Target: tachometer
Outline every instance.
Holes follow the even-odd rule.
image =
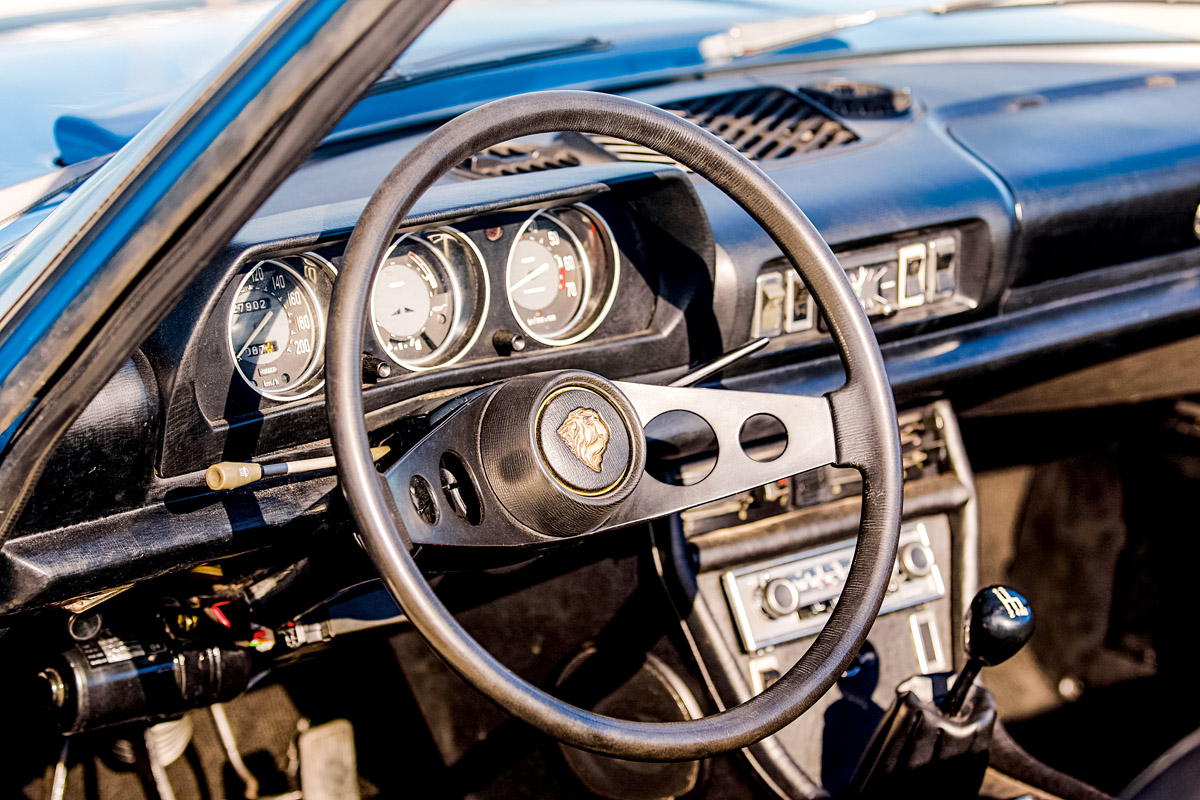
[[[259,262],[243,279],[236,293],[230,312],[228,327],[228,341],[237,371],[250,387],[264,396],[288,400],[316,387],[309,381],[321,367],[320,353],[324,336],[324,313],[313,285],[300,273],[307,268],[303,263],[295,266],[282,259]]]
[[[506,273],[507,295],[510,308],[524,332],[542,344],[559,345],[579,341],[594,331],[607,313],[614,299],[619,265],[607,228],[598,216],[579,205],[537,212],[523,224],[510,251]]]

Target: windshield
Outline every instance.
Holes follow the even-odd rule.
[[[706,64],[702,44],[740,25],[749,32],[755,24],[875,11],[881,16],[871,24],[819,33],[776,52],[779,57],[798,58],[822,55],[1010,43],[1200,40],[1200,8],[1160,4],[1095,4],[937,15],[922,12],[891,18],[889,11],[921,9],[922,3],[852,0],[456,0],[384,77],[385,85],[409,94],[354,110],[338,131],[359,131],[399,112],[414,115],[479,103],[503,94],[567,85],[601,89],[632,77]],[[41,175],[60,166],[104,155],[118,149],[157,113],[228,54],[276,4],[278,0],[132,0],[118,4],[87,0],[5,0],[0,9],[0,94],[9,113],[0,116],[0,188]],[[481,73],[525,62],[536,66],[491,82]]]

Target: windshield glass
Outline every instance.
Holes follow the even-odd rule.
[[[905,16],[887,16],[897,10],[922,8],[922,3],[856,0],[456,0],[384,77],[384,86],[408,92],[375,105],[365,102],[338,127],[340,133],[360,131],[398,114],[417,115],[479,103],[500,95],[567,85],[601,89],[640,76],[712,63],[701,44],[739,25],[773,28],[774,21],[879,12],[873,23],[826,31],[773,51],[776,57],[798,58],[847,53],[1011,43],[1200,40],[1200,8],[1161,4],[1092,4],[1047,8],[1014,8],[939,15],[918,12]],[[157,113],[228,54],[276,4],[277,0],[131,0],[117,4],[96,0],[6,0],[0,6],[0,95],[9,112],[0,116],[0,188],[41,175],[61,166],[104,155],[118,149]],[[534,65],[501,81],[487,81],[486,73],[521,63]]]

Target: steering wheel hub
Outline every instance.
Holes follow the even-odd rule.
[[[546,400],[538,414],[537,431],[541,454],[552,475],[572,491],[585,496],[600,496],[614,490],[628,471],[630,456],[630,439],[628,429],[612,404],[593,391],[580,387],[569,387],[558,392]]]
[[[480,450],[485,473],[493,491],[512,516],[532,530],[551,536],[576,535],[598,527],[635,488],[645,468],[645,442],[640,419],[629,401],[612,383],[594,374],[574,371],[527,376],[507,382],[494,393],[483,416],[480,434]]]

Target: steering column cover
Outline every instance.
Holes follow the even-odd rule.
[[[860,649],[881,604],[895,558],[902,492],[900,453],[894,405],[883,364],[870,325],[834,255],[801,210],[764,173],[719,139],[663,110],[621,97],[582,92],[558,91],[521,95],[496,101],[463,114],[431,134],[392,171],[369,202],[350,241],[333,299],[327,349],[328,411],[341,484],[370,556],[417,630],[458,673],[502,708],[567,744],[615,757],[643,760],[689,760],[741,748],[771,735],[803,713],[832,686]],[[695,721],[656,723],[624,721],[581,710],[543,692],[517,677],[476,643],[443,607],[411,556],[390,509],[389,495],[372,461],[362,399],[359,356],[374,265],[380,263],[400,224],[419,197],[456,164],[488,147],[517,137],[561,130],[616,136],[642,144],[684,163],[742,205],[794,263],[824,313],[848,374],[846,386],[831,395],[840,464],[857,467],[863,474],[863,505],[858,544],[842,597],[825,628],[798,663],[765,692],[732,709]]]

